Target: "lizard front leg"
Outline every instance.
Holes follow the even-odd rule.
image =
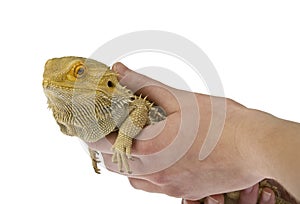
[[[119,129],[118,136],[112,148],[114,153],[113,156],[112,161],[118,164],[118,168],[121,173],[124,166],[127,173],[131,173],[128,161],[131,157],[131,151],[133,138],[135,138],[146,124],[147,124],[148,120],[148,113],[151,106],[149,102],[142,98],[138,97],[131,104],[133,109],[128,116]]]

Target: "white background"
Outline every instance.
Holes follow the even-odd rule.
[[[47,106],[41,85],[44,62],[49,58],[68,55],[89,56],[102,44],[120,35],[135,31],[152,29],[169,31],[181,35],[197,44],[209,57],[214,64],[222,80],[226,96],[232,98],[249,107],[263,110],[285,119],[300,121],[299,73],[300,63],[299,57],[300,51],[300,8],[299,1],[183,1],[117,1],[28,1],[8,1],[0,3],[0,14],[1,30],[0,35],[1,77],[0,81],[1,97],[0,115],[1,119],[0,168],[0,203],[145,203],[180,203],[180,199],[134,190],[128,183],[126,178],[103,170],[100,176],[93,173],[88,155],[82,149],[77,139],[62,136]],[[136,62],[127,60],[128,64]]]

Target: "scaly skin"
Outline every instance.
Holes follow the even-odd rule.
[[[128,161],[131,157],[132,140],[136,137],[145,125],[165,119],[166,115],[160,107],[154,105],[144,98],[136,96],[129,90],[119,84],[117,78],[117,73],[113,72],[106,65],[94,60],[78,57],[64,57],[51,59],[46,62],[43,78],[43,86],[45,94],[48,100],[49,108],[53,111],[53,115],[61,130],[64,134],[72,136],[77,136],[86,142],[96,142],[110,133],[118,130],[118,135],[113,147],[113,162],[117,162],[120,172],[124,167],[128,174],[131,173]],[[101,173],[97,166],[98,160],[97,158],[98,152],[89,148],[93,166],[96,173]],[[239,192],[232,192],[225,195],[227,203],[235,203],[239,197]],[[272,180],[267,179],[260,183],[260,190],[266,186],[277,189],[277,184]],[[276,191],[277,204],[284,204],[293,203],[284,201],[281,197],[280,191]]]

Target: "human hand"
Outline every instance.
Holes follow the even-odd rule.
[[[264,188],[262,192],[262,195],[259,199],[259,188],[258,184],[243,190],[240,193],[240,197],[237,203],[240,204],[258,204],[256,203],[263,204],[275,204],[275,195],[273,191],[272,190],[268,188]],[[225,204],[224,198],[224,194],[220,194],[216,195],[213,195],[208,197],[204,199],[201,199],[202,203],[206,204]],[[198,201],[184,200],[183,198],[182,203],[183,204],[197,204],[201,203],[198,199]]]
[[[257,169],[258,161],[251,163],[245,161],[240,149],[241,137],[249,137],[249,133],[239,129],[243,122],[245,122],[247,109],[239,104],[231,100],[203,95],[174,89],[144,76],[129,70],[120,63],[116,63],[113,69],[120,74],[121,83],[126,85],[130,89],[134,91],[142,87],[141,92],[148,96],[149,99],[164,108],[168,116],[165,122],[151,126],[142,131],[138,139],[134,144],[132,153],[135,161],[130,163],[134,175],[129,175],[131,184],[136,188],[152,192],[158,192],[167,194],[172,196],[185,198],[195,200],[209,195],[242,189],[254,184],[263,179],[265,177],[258,171],[253,171],[253,169]],[[212,111],[212,103],[221,104],[225,100],[227,107],[214,107],[226,112],[226,119],[224,128],[217,146],[210,156],[203,161],[199,160],[199,153],[202,145],[211,125]],[[165,148],[172,146],[176,152],[183,146],[187,147],[179,158],[176,155],[175,162],[165,168],[163,167],[156,172],[154,167],[158,167],[173,158],[167,157],[160,157],[154,164],[152,156],[151,160],[143,155],[160,154]],[[106,167],[111,170],[117,172],[117,168],[115,164],[111,163],[111,153],[104,139],[89,145],[93,148],[104,152],[104,156]],[[153,139],[153,129],[160,129],[163,125],[161,132]],[[110,136],[108,139],[113,144],[114,137]],[[184,114],[189,116],[182,122]],[[148,140],[142,140],[139,138],[152,138]],[[191,188],[191,184],[198,187],[196,188]],[[217,119],[218,123],[224,118]],[[150,173],[149,174],[149,170],[154,170]]]
[[[265,151],[266,135],[270,134],[269,130],[278,126],[278,119],[268,114],[258,111],[251,110],[229,99],[220,98],[178,90],[127,69],[124,65],[118,63],[112,68],[120,74],[120,83],[137,93],[142,93],[166,111],[168,117],[165,121],[146,127],[135,141],[133,145],[132,155],[135,159],[130,164],[133,174],[127,175],[132,186],[146,191],[162,193],[176,197],[180,197],[191,200],[196,200],[211,195],[234,191],[247,188],[266,177],[273,177],[270,173],[270,166],[266,164]],[[222,112],[226,113],[225,122],[218,142],[212,153],[204,160],[199,160],[199,153],[210,130],[222,125],[223,116]],[[112,134],[98,142],[89,144],[91,148],[101,151],[107,168],[112,171],[118,172],[116,164],[112,163],[110,147],[114,142],[116,135]]]

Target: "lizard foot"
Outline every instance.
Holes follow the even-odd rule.
[[[95,173],[100,174],[100,169],[98,167],[98,163],[100,163],[99,159],[98,158],[99,153],[96,151],[89,148],[89,151],[90,157],[92,161],[92,165],[94,169]]]
[[[120,172],[125,172],[123,171],[123,167],[124,167],[127,173],[130,174],[132,173],[130,169],[129,162],[128,164],[128,159],[129,159],[125,152],[117,150],[118,149],[114,149],[113,151],[113,155],[112,160],[113,162],[118,164],[118,168]]]
[[[132,173],[130,169],[130,168],[128,160],[132,160],[131,154],[132,138],[124,135],[119,135],[117,139],[112,148],[113,152],[112,162],[116,163],[118,164],[118,168],[120,172],[123,172],[123,167],[124,167],[127,173],[130,174]]]

